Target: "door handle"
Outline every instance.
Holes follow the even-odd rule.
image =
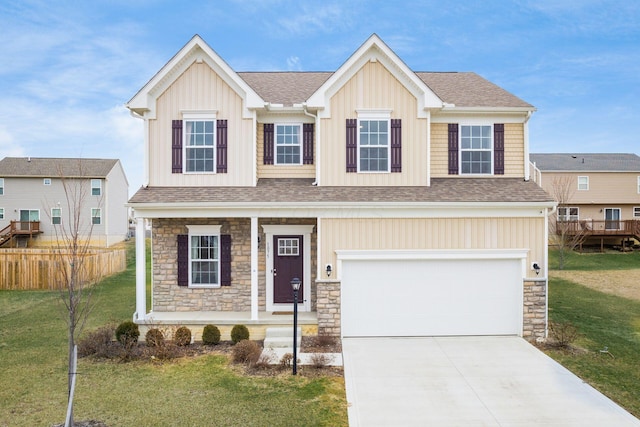
[[[275,268],[272,270],[273,276],[277,276],[277,271]]]

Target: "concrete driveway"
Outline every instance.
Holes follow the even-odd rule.
[[[349,422],[350,426],[552,426],[562,427],[575,426],[640,426],[640,421],[520,337],[434,337],[430,338],[346,338],[342,341]]]

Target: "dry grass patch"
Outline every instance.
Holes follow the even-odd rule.
[[[634,269],[630,270],[610,270],[588,271],[565,270],[561,271],[553,270],[548,273],[551,278],[558,278],[571,281],[601,292],[635,300],[640,301],[640,269]]]

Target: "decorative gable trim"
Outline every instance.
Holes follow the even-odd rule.
[[[140,116],[152,119],[156,118],[156,100],[176,79],[194,63],[207,63],[217,75],[221,77],[243,100],[243,118],[253,118],[252,109],[264,107],[265,102],[199,35],[195,36],[154,76],[138,92],[125,106]]]
[[[368,62],[379,62],[418,99],[416,117],[425,118],[429,116],[428,109],[435,108],[442,108],[444,103],[376,34],[373,34],[313,95],[305,102],[309,108],[320,108],[319,115],[322,119],[331,117],[330,104],[331,97],[336,93]]]

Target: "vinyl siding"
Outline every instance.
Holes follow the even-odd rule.
[[[504,177],[524,177],[524,128],[523,124],[517,123],[504,123],[504,129],[505,147],[504,151],[505,163],[505,170]],[[451,177],[448,174],[448,125],[445,123],[432,123],[431,128],[431,157],[432,177]],[[501,122],[496,119],[496,123]]]
[[[638,192],[638,176],[640,176],[640,172],[582,172],[562,173],[542,172],[542,188],[554,197],[554,187],[564,180],[571,180],[568,204],[601,204],[613,205],[607,207],[616,207],[619,205],[629,204],[640,205],[640,195]],[[577,176],[589,176],[589,190],[577,190]]]
[[[315,167],[316,156],[315,151],[314,154],[314,164],[308,165],[297,165],[293,166],[277,165],[263,165],[264,143],[264,123],[259,122],[257,126],[257,170],[258,178],[315,178],[316,165]],[[316,136],[317,132],[314,132],[314,151],[317,146],[317,140]],[[302,123],[303,116],[294,122],[297,123]]]
[[[427,120],[416,118],[417,102],[415,98],[381,63],[367,62],[331,99],[331,118],[321,120],[320,126],[322,138],[320,183],[327,186],[360,185],[389,186],[403,186],[426,185],[427,181]],[[346,118],[356,119],[358,109],[382,109],[391,110],[391,119],[402,119],[402,173],[346,173]]]
[[[422,219],[322,219],[319,238],[323,241],[320,265],[332,264],[336,266],[335,250],[387,250],[391,249],[420,250],[489,249],[512,249],[531,248],[527,262],[544,260],[545,244],[544,240],[545,218],[444,218]]]
[[[194,63],[180,76],[173,83],[157,100],[157,118],[149,121],[149,184],[155,186],[207,186],[211,185],[240,186],[253,185],[253,163],[254,155],[251,141],[253,137],[253,119],[242,119],[242,98],[205,63]],[[217,119],[228,119],[228,142],[227,173],[217,174],[171,174],[171,120],[182,119],[182,111],[213,110],[217,111]]]

